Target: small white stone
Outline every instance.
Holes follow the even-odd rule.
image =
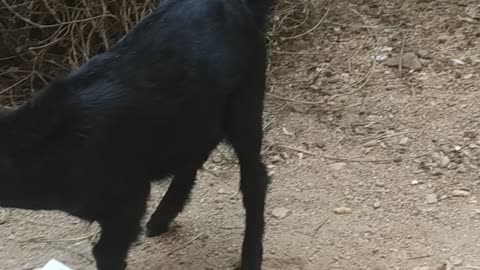
[[[452,196],[455,197],[468,197],[472,194],[468,191],[464,190],[455,190],[452,192]]]
[[[336,163],[330,164],[330,168],[334,170],[342,170],[347,164],[343,162],[338,162],[340,163]]]
[[[283,207],[277,208],[272,211],[272,216],[278,219],[282,219],[286,217],[290,212],[291,211],[286,208]]]
[[[409,138],[407,137],[403,137],[399,142],[400,145],[407,145],[407,144],[409,140]]]
[[[346,207],[340,207],[333,210],[335,211],[333,211],[335,214],[342,215],[352,214],[353,212],[354,211],[350,208]]]
[[[434,204],[438,202],[438,199],[436,194],[428,194],[425,199],[425,203],[428,204]]]
[[[453,256],[449,258],[449,261],[455,266],[461,266],[463,264],[463,260],[461,258],[454,256]]]

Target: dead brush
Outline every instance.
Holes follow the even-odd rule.
[[[90,57],[105,50],[143,17],[150,12],[156,1],[150,0],[137,0],[133,1],[125,0],[81,0],[77,1],[69,0],[34,0],[30,1],[18,0],[0,0],[0,104],[16,105],[26,98],[35,90],[40,88],[57,74],[78,66]]]

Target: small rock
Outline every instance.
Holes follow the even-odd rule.
[[[472,79],[474,75],[472,74],[468,74],[463,77],[463,78],[467,80]]]
[[[217,164],[222,163],[223,159],[218,155],[214,155],[212,158],[212,162]]]
[[[283,127],[282,130],[282,131],[285,135],[294,137],[295,135],[295,134],[287,129],[288,128]]]
[[[378,264],[374,265],[372,269],[375,270],[389,270],[389,267],[384,263],[376,263]]]
[[[336,163],[330,164],[330,168],[334,170],[342,170],[347,164],[343,162],[338,162],[340,163]]]
[[[0,210],[0,225],[5,224],[7,221],[7,212],[4,210]]]
[[[340,207],[333,210],[335,211],[333,211],[335,214],[342,215],[352,214],[353,212],[354,211],[350,208],[346,207]]]
[[[436,270],[450,270],[449,265],[447,262],[442,262],[438,264],[433,268]]]
[[[413,268],[413,270],[431,270],[431,268],[429,267],[417,267]]]
[[[376,209],[380,208],[381,206],[381,202],[377,200],[377,202],[376,200],[373,204],[373,208]]]
[[[463,260],[461,258],[454,256],[453,256],[449,258],[449,261],[455,266],[461,266],[463,264]]]
[[[401,63],[402,67],[407,68],[411,70],[419,70],[423,67],[417,55],[413,53],[405,53],[401,58]],[[393,67],[398,67],[400,63],[400,57],[397,56],[389,59],[384,62],[386,66]]]
[[[226,190],[222,188],[218,190],[218,194],[225,194],[228,192],[224,191]]]
[[[417,55],[421,58],[426,59],[430,59],[432,58],[430,54],[427,50],[419,50],[418,52],[417,50]]]
[[[438,198],[436,194],[428,194],[425,198],[425,203],[428,204],[436,204],[438,202]]]
[[[277,163],[284,160],[283,159],[280,155],[274,155],[271,159],[272,163]]]
[[[450,38],[450,36],[443,34],[444,35],[440,35],[437,39],[439,42],[443,43],[449,40]]]
[[[467,169],[464,164],[460,164],[458,167],[458,172],[461,173],[466,173],[467,171]]]
[[[377,140],[371,140],[364,144],[364,147],[373,147],[377,145],[378,145],[379,141]]]
[[[419,183],[419,181],[417,180],[412,180],[411,183],[411,185],[418,185]]]
[[[446,154],[451,152],[452,149],[447,145],[443,145],[440,147],[442,152]]]
[[[375,185],[379,187],[384,187],[385,185],[385,183],[379,180],[375,182]]]
[[[447,156],[441,156],[440,160],[439,161],[439,166],[442,168],[446,168],[450,163],[450,158]]]
[[[456,65],[464,65],[467,64],[463,61],[459,59],[451,59],[452,62]]]
[[[464,190],[455,190],[452,192],[452,196],[455,197],[468,197],[472,194],[468,191]]]
[[[291,211],[286,208],[282,207],[281,208],[277,208],[272,211],[272,216],[278,219],[282,219],[286,217],[290,212]]]
[[[407,145],[407,144],[409,140],[409,138],[407,137],[403,137],[399,142],[399,144],[404,146]]]

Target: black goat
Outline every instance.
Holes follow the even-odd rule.
[[[164,0],[153,13],[144,19],[107,52],[96,56],[64,77],[54,81],[23,106],[0,116],[0,206],[39,210],[61,210],[86,220],[98,222],[103,230],[101,236],[93,251],[98,270],[125,270],[128,250],[140,231],[140,220],[144,214],[152,180],[174,175],[169,189],[147,224],[147,235],[154,236],[165,232],[171,222],[183,208],[193,187],[196,174],[211,152],[223,140],[229,141],[239,158],[241,180],[240,187],[246,212],[246,227],[242,251],[241,270],[261,270],[264,221],[264,208],[268,177],[260,155],[262,140],[262,117],[265,83],[266,55],[265,51],[264,22],[269,5],[268,0]]]

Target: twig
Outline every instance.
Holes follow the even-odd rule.
[[[93,237],[99,233],[101,231],[96,231],[87,235],[75,238],[65,239],[53,239],[37,238],[29,239],[21,242],[35,242],[39,243],[40,242],[45,243],[49,243],[68,242],[78,242],[89,239]]]
[[[387,159],[373,159],[369,160],[363,159],[357,159],[347,158],[335,157],[324,155],[323,155],[320,157],[327,159],[336,161],[340,161],[356,163],[388,163],[397,162],[403,160],[400,157]]]
[[[0,91],[0,94],[2,94],[8,91],[13,88],[22,83],[31,77],[31,73],[30,75],[28,75],[22,79],[10,86]]]
[[[330,2],[326,11],[324,15],[315,26],[314,26],[310,29],[300,34],[294,36],[281,38],[284,40],[289,40],[296,39],[300,37],[304,36],[310,33],[319,27],[323,22],[329,13],[331,8],[331,2]]]
[[[405,135],[411,133],[415,133],[413,132],[399,132],[401,133],[389,134],[390,135],[383,134],[378,136],[367,138],[361,141],[364,142],[368,142],[373,140],[377,140],[389,138]]]
[[[329,220],[329,218],[327,218],[322,222],[321,222],[314,231],[314,237],[318,232]]]
[[[279,147],[291,150],[302,153],[313,156],[318,156],[318,154],[316,153],[301,149],[285,145],[284,145],[277,143],[272,143],[272,145],[275,145]]]
[[[263,130],[266,131],[274,122],[278,117],[278,114],[284,110],[286,108],[287,104],[284,104],[272,118],[269,122],[264,125]]]
[[[38,28],[50,28],[57,27],[65,25],[73,24],[83,22],[89,21],[107,16],[115,18],[113,15],[101,15],[89,18],[81,19],[65,22],[54,24],[45,25],[34,22],[15,11],[6,1],[7,0],[1,0],[8,10],[12,13],[18,18],[29,24],[30,24]]]
[[[271,93],[267,93],[267,95],[272,97],[275,98],[283,100],[288,101],[295,103],[309,105],[318,105],[324,102],[322,101],[318,101],[314,102],[302,100],[293,99],[280,96]]]
[[[67,227],[59,225],[49,223],[45,223],[37,221],[29,220],[30,219],[15,218],[13,217],[8,219],[14,221],[30,223],[34,225],[38,225],[50,227],[64,228],[68,228]]]
[[[404,34],[403,38],[401,48],[399,59],[398,70],[399,68],[399,76],[402,77],[402,66],[403,62],[402,60],[404,52],[405,42],[406,44],[406,37]]]
[[[301,55],[305,55],[309,56],[313,55],[317,55],[319,53],[308,52],[298,51],[300,52],[284,51],[274,50],[270,50],[270,52],[278,54],[286,54]]]
[[[427,255],[412,257],[406,259],[408,260],[416,260],[428,258],[432,256],[432,255],[427,254]]]
[[[183,249],[188,246],[195,241],[204,235],[204,233],[201,233],[181,246],[174,249],[167,253],[166,256],[169,256],[178,251]]]

